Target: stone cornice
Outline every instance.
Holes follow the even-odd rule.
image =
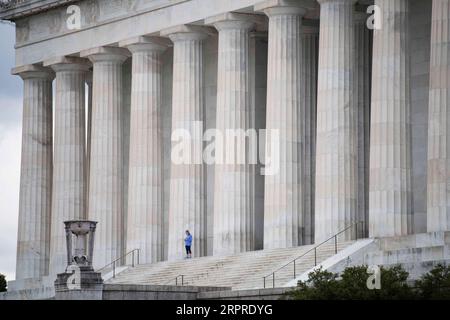
[[[39,13],[59,6],[66,5],[70,3],[78,2],[82,0],[11,0],[11,4],[4,7],[0,6],[0,20],[6,20],[13,21],[20,18],[31,15]]]

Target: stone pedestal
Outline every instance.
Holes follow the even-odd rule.
[[[102,300],[103,282],[100,272],[95,272],[92,265],[93,258],[95,234],[97,222],[84,220],[72,220],[70,221],[64,221],[65,228],[63,230],[65,234],[66,242],[66,268],[64,273],[58,274],[54,283],[56,300]]]
[[[102,300],[103,292],[103,281],[99,272],[95,272],[90,268],[85,268],[81,267],[79,273],[77,270],[70,274],[69,272],[58,274],[55,283],[55,300]]]

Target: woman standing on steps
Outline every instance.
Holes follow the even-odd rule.
[[[186,252],[186,258],[188,259],[192,257],[191,247],[192,241],[192,236],[189,231],[190,230],[186,230],[185,232],[186,236],[184,240],[185,244]]]

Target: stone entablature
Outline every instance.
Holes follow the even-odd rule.
[[[63,5],[67,5],[74,2],[81,1],[79,0],[2,0],[0,3],[0,19],[14,21],[21,18],[32,15],[35,15],[44,11]]]
[[[37,63],[48,58],[76,54],[81,51],[95,47],[114,44],[127,39],[144,35],[158,35],[160,30],[188,23],[203,24],[204,19],[216,15],[236,11],[263,15],[263,12],[255,12],[253,7],[263,1],[257,0],[213,1],[207,0],[146,0],[136,1],[114,0],[84,0],[75,3],[80,7],[81,19],[81,28],[77,30],[68,30],[67,21],[70,16],[67,12],[68,6],[74,3],[61,4],[53,9],[23,18],[8,17],[0,12],[0,19],[11,19],[16,23],[16,66]],[[304,18],[318,18],[318,6],[316,0],[301,0],[305,7],[309,9]]]

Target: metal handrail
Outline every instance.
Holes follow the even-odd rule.
[[[101,272],[101,271],[106,269],[111,266],[112,266],[113,276],[114,279],[116,275],[116,263],[121,260],[125,258],[131,254],[132,256],[132,267],[135,267],[135,252],[137,252],[137,261],[136,265],[139,265],[140,255],[140,249],[133,249],[124,255],[120,257],[108,264],[101,268],[97,270],[97,272]]]
[[[266,288],[266,279],[272,276],[272,284],[275,289],[275,273],[288,266],[293,264],[293,271],[294,275],[293,279],[297,278],[296,277],[296,261],[304,257],[308,254],[314,251],[314,267],[318,266],[317,261],[317,249],[326,243],[333,239],[335,240],[334,245],[335,243],[335,254],[339,253],[338,252],[338,236],[342,234],[351,228],[356,227],[356,237],[358,237],[358,225],[364,222],[363,221],[359,221],[353,223],[334,235],[322,242],[317,245],[301,255],[282,266],[277,269],[269,274],[263,277],[264,284],[264,288]]]
[[[175,280],[175,285],[178,286],[178,280],[181,276],[181,286],[185,285],[184,284],[184,275],[182,274],[177,275],[175,278],[173,278],[171,279],[164,284],[168,284],[174,280]]]

